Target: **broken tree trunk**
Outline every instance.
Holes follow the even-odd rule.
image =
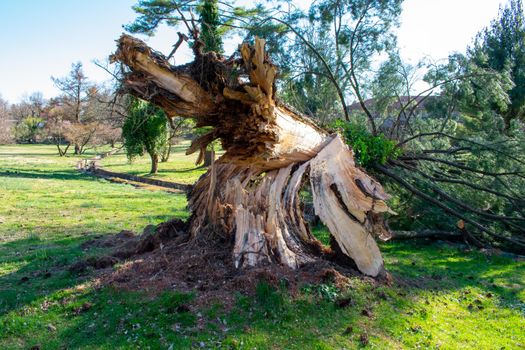
[[[275,99],[275,79],[277,70],[271,63],[264,50],[264,40],[256,39],[254,47],[244,44],[240,47],[240,58],[226,60],[213,53],[202,54],[196,50],[195,62],[174,68],[162,55],[153,51],[138,39],[123,34],[119,41],[118,50],[111,58],[127,66],[129,70],[123,82],[126,91],[161,106],[170,117],[178,116],[195,118],[197,127],[212,126],[213,130],[195,140],[187,151],[188,155],[199,150],[201,160],[209,143],[219,138],[225,152],[198,181],[189,195],[189,207],[192,212],[190,227],[191,238],[197,240],[219,235],[229,237],[233,243],[232,257],[237,267],[254,266],[269,263],[279,263],[294,268],[319,258],[323,253],[317,240],[312,236],[304,219],[298,194],[306,181],[310,182],[314,203],[315,212],[331,232],[339,251],[351,258],[361,272],[375,277],[384,271],[382,258],[373,236],[380,214],[389,210],[384,201],[387,197],[380,184],[355,165],[352,152],[338,134],[332,136]]]

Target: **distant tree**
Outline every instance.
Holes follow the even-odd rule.
[[[65,139],[75,146],[78,150],[75,154],[79,155],[83,154],[87,150],[86,146],[96,144],[97,140],[97,133],[100,128],[100,124],[97,122],[81,123],[77,123],[65,121],[62,126]]]
[[[28,116],[22,120],[15,128],[15,135],[18,141],[23,142],[32,143],[36,143],[39,137],[43,134],[44,122],[43,118]]]
[[[66,138],[66,135],[65,135],[67,119],[64,112],[64,108],[62,107],[57,99],[50,100],[46,115],[45,131],[49,140],[53,142],[57,148],[59,156],[65,156],[67,153],[71,144]]]
[[[175,117],[171,119],[168,119],[169,123],[168,140],[164,149],[161,156],[161,162],[166,162],[169,160],[171,153],[171,146],[177,143],[179,138],[185,134],[191,134],[194,123],[186,118],[179,117]]]
[[[12,117],[17,123],[28,116],[37,117],[41,117],[46,105],[46,102],[41,92],[35,92],[30,95],[24,96],[22,100],[18,103],[12,105],[10,109],[10,113]]]
[[[116,143],[120,141],[122,136],[122,132],[121,127],[116,127],[108,123],[100,123],[97,132],[95,136],[95,140],[96,144],[103,145],[110,145],[113,149],[116,145]]]
[[[13,131],[14,124],[10,112],[8,102],[6,101],[0,96],[0,144],[11,144],[14,140],[14,129]]]
[[[124,144],[129,160],[137,156],[141,156],[147,153],[151,159],[151,169],[150,173],[155,174],[158,170],[158,164],[162,154],[168,142],[168,128],[166,115],[164,111],[152,104],[143,100],[135,98],[130,98],[127,117],[122,128],[122,136],[124,140]]]
[[[63,107],[69,121],[75,123],[82,123],[84,118],[86,103],[89,98],[89,93],[93,87],[83,72],[82,66],[82,62],[72,63],[71,70],[68,75],[68,76],[60,78],[51,77],[51,78],[55,85],[63,94],[61,98]],[[80,154],[80,149],[82,147],[74,142],[75,154]],[[83,129],[79,127],[77,130]]]
[[[87,103],[84,121],[80,123],[68,120],[68,107],[60,104],[60,101],[52,100],[46,114],[46,119],[45,128],[48,139],[52,141],[56,146],[60,156],[66,155],[70,145],[77,145],[78,149],[77,154],[83,154],[86,150],[88,146],[94,146],[110,144],[113,148],[116,142],[120,140],[121,136],[121,125],[114,125],[110,110],[107,104],[98,101],[92,94]]]

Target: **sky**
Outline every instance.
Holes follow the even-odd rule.
[[[60,77],[67,75],[73,62],[82,61],[86,75],[92,82],[102,82],[109,79],[109,75],[94,64],[94,60],[104,61],[114,50],[116,39],[124,32],[122,25],[133,21],[135,14],[131,8],[138,0],[0,0],[0,96],[14,104],[33,92],[42,92],[45,98],[56,96],[59,92],[52,83],[51,76]],[[402,57],[411,63],[415,63],[424,57],[431,57],[435,60],[445,58],[453,51],[464,52],[477,32],[487,25],[497,16],[500,4],[507,0],[405,0],[398,33],[398,41]],[[145,38],[149,45],[160,52],[168,53],[176,39],[176,29],[163,27],[154,38]],[[178,63],[186,62],[190,58],[191,52],[187,48],[178,51],[175,58]],[[307,1],[295,0],[304,8]],[[224,46],[234,48],[236,43],[230,42]]]

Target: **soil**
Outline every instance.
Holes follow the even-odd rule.
[[[101,286],[107,285],[127,290],[140,290],[154,295],[166,290],[174,290],[182,292],[194,292],[196,296],[195,305],[209,305],[219,302],[227,308],[233,305],[236,292],[247,295],[253,295],[258,282],[263,281],[276,287],[285,285],[292,296],[305,284],[333,283],[340,288],[344,288],[348,283],[350,277],[361,276],[354,268],[343,266],[323,258],[294,270],[278,264],[271,264],[254,268],[235,269],[231,255],[232,243],[225,240],[190,241],[185,233],[186,224],[179,220],[173,220],[156,226],[149,225],[140,236],[130,231],[122,231],[118,234],[99,237],[84,243],[82,247],[87,253],[94,248],[110,248],[110,254],[103,256],[87,258],[72,265],[69,271],[80,274],[90,269],[98,270],[97,284]]]

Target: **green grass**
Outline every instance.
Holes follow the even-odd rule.
[[[69,264],[86,254],[79,245],[92,237],[128,229],[139,231],[148,224],[161,222],[173,216],[188,217],[184,195],[138,189],[128,185],[112,183],[75,172],[76,157],[58,158],[52,146],[0,146],[0,349],[26,349],[38,344],[43,349],[125,349],[129,348],[174,349],[202,348],[245,349],[351,349],[355,348],[404,349],[422,348],[459,349],[521,349],[525,347],[525,262],[473,252],[443,243],[390,243],[381,245],[387,268],[399,282],[392,287],[375,285],[367,280],[353,278],[348,289],[341,291],[331,284],[302,286],[301,292],[292,299],[284,290],[276,290],[263,283],[258,284],[255,298],[239,295],[234,309],[227,312],[218,304],[203,309],[188,311],[180,305],[190,305],[194,296],[171,290],[154,297],[138,292],[130,292],[97,286],[94,273],[81,277],[68,273]],[[191,160],[177,156],[165,166],[163,176],[175,181],[192,181],[181,170],[191,168]],[[103,161],[111,170],[147,172],[147,158],[139,159],[130,166],[122,155]],[[335,302],[343,298],[351,301],[348,307],[338,308]],[[328,234],[317,227],[315,233],[326,239]]]
[[[205,173],[206,169],[195,165],[198,153],[186,156],[185,151],[190,142],[184,141],[179,144],[172,146],[172,152],[169,160],[163,163],[159,163],[159,169],[157,174],[151,176],[149,173],[151,166],[149,157],[139,157],[130,162],[123,150],[112,156],[104,159],[99,163],[107,170],[135,175],[144,176],[170,181],[187,184],[193,184],[201,175]]]

